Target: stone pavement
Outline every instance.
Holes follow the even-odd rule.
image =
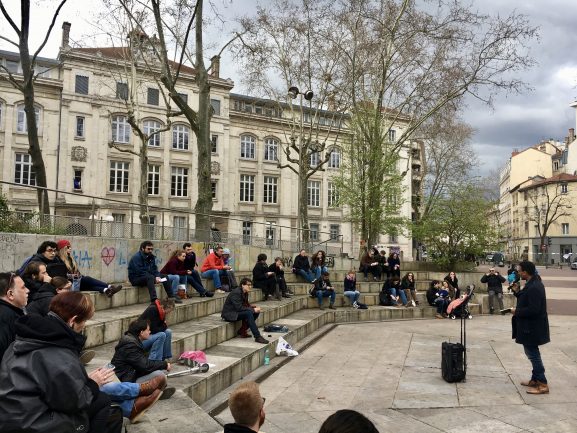
[[[511,340],[510,316],[478,316],[467,322],[468,373],[466,383],[448,384],[440,377],[441,341],[459,341],[459,320],[422,320],[340,325],[296,358],[274,373],[261,384],[261,393],[266,399],[267,420],[261,430],[267,433],[316,433],[325,418],[340,408],[356,409],[368,416],[381,432],[577,432],[577,316],[550,316],[552,343],[542,346],[542,354],[551,390],[550,395],[530,396],[519,384],[520,380],[529,379],[531,368],[521,346]],[[215,418],[221,423],[232,422],[227,409]]]

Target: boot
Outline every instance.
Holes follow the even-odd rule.
[[[528,387],[536,387],[538,382],[532,379],[528,381],[524,381],[520,382],[520,385]]]
[[[147,396],[151,395],[154,391],[158,389],[163,390],[165,389],[167,384],[167,377],[163,374],[158,376],[157,376],[150,380],[140,384],[139,397],[143,396]]]
[[[159,389],[155,389],[153,393],[148,396],[137,397],[134,402],[134,406],[133,407],[129,418],[132,423],[136,423],[138,420],[144,413],[147,410],[159,399],[163,392]]]
[[[270,342],[261,336],[257,336],[259,337],[255,337],[255,342],[263,344],[266,344]]]
[[[114,294],[115,294],[121,290],[123,286],[120,284],[112,285],[112,284],[108,286],[108,288],[103,292],[110,298],[112,298]]]
[[[335,308],[333,303],[330,303],[329,308],[329,309],[334,310],[336,310],[336,306]]]
[[[537,381],[536,380],[537,385],[534,387],[530,387],[525,391],[529,394],[547,394],[549,393],[549,389],[548,384]]]

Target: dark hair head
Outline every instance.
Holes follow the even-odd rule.
[[[40,267],[46,267],[46,266],[43,262],[35,261],[34,262],[30,262],[26,267],[22,275],[23,278],[32,279],[38,276],[40,271]]]
[[[59,276],[56,276],[51,279],[50,283],[55,289],[59,289],[64,288],[67,284],[71,283],[70,282],[67,278]]]
[[[193,245],[189,242],[187,242],[183,244],[182,249],[185,249],[192,246]]]
[[[519,268],[531,276],[534,276],[536,272],[536,268],[534,263],[530,261],[523,261],[518,264]]]
[[[319,433],[379,433],[374,424],[366,417],[362,414],[354,410],[344,409],[337,411],[326,419],[320,428]]]
[[[392,276],[391,278],[391,282],[393,283],[401,281],[400,280],[400,278],[399,277],[395,275],[396,276]]]
[[[264,405],[264,401],[260,394],[258,384],[253,381],[249,381],[240,384],[229,396],[228,405],[231,413],[235,422],[243,426],[252,426],[259,420],[260,412]]]
[[[152,247],[153,245],[153,243],[149,240],[145,240],[147,241],[143,241],[140,245],[140,250],[144,250],[147,247]]]
[[[267,259],[267,255],[263,253],[262,253],[257,256],[257,261],[266,261]]]
[[[252,280],[250,278],[246,277],[245,277],[240,280],[240,286],[244,285],[248,283],[251,283],[252,285]]]
[[[169,309],[173,310],[175,307],[175,300],[171,298],[166,298],[161,301],[161,305],[164,310],[168,310]]]
[[[129,325],[128,330],[127,332],[132,335],[136,337],[138,337],[142,331],[146,330],[149,325],[149,321],[144,319],[138,319],[134,321],[132,321]]]
[[[46,249],[50,247],[51,248],[57,249],[57,245],[56,242],[52,241],[45,241],[41,243],[37,250],[37,254],[43,254],[46,250]]]
[[[275,257],[274,261],[276,262],[279,261],[284,264],[284,262],[282,258],[280,257]]]
[[[94,314],[94,306],[90,298],[79,292],[66,291],[68,292],[62,292],[53,297],[50,303],[50,311],[56,314],[66,322],[75,316],[77,316],[76,323],[80,323],[90,319]]]
[[[439,280],[432,280],[430,283],[430,288],[432,288],[436,285],[439,284]]]
[[[328,276],[330,275],[328,271],[322,271],[321,275],[324,276]]]
[[[7,295],[8,290],[14,287],[14,278],[18,276],[14,273],[10,272],[4,272],[0,273],[0,297],[8,296]]]

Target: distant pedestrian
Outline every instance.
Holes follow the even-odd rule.
[[[521,291],[517,285],[513,286],[514,293],[517,299],[517,306],[511,309],[513,316],[512,320],[513,336],[517,344],[522,344],[526,355],[532,365],[532,375],[530,380],[521,382],[521,385],[529,387],[526,392],[530,394],[546,394],[550,392],[545,375],[545,369],[541,357],[539,346],[550,342],[550,338],[545,289],[540,277],[536,273],[535,265],[529,261],[522,261],[517,268],[521,279],[526,280],[526,284]]]

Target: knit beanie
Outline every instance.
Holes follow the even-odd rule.
[[[57,249],[60,250],[66,247],[71,245],[71,243],[67,240],[61,240],[57,242]]]

